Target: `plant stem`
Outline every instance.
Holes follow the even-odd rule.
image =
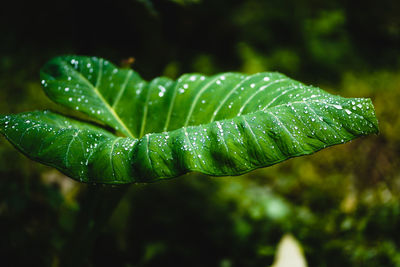
[[[80,210],[75,223],[73,232],[64,247],[60,257],[60,266],[65,267],[89,266],[89,259],[95,239],[110,217],[129,186],[126,185],[115,187],[100,185],[88,185],[86,193],[81,203]]]

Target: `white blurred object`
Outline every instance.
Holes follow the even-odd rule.
[[[273,265],[270,267],[307,267],[307,263],[300,244],[291,234],[285,234],[279,242]]]

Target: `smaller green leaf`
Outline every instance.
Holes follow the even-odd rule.
[[[134,137],[132,130],[132,125],[136,120],[135,115],[135,104],[143,100],[133,94],[147,84],[137,73],[131,70],[117,68],[106,60],[98,58],[67,56],[53,58],[42,68],[41,73],[42,83],[45,93],[55,102],[75,110],[78,110],[108,125],[130,137]]]

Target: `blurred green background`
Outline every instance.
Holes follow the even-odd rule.
[[[48,108],[66,112],[47,100],[40,87],[39,69],[51,57],[63,54],[78,54],[104,57],[121,66],[130,58],[136,59],[132,67],[148,80],[162,74],[173,78],[188,72],[211,74],[228,71],[251,73],[262,71],[278,71],[307,84],[318,86],[332,93],[348,97],[370,97],[375,105],[381,133],[321,151],[313,155],[294,159],[238,177],[213,178],[197,174],[190,174],[173,180],[151,184],[132,185],[105,228],[96,241],[91,266],[269,266],[273,263],[277,245],[284,234],[291,233],[300,243],[309,266],[400,266],[400,120],[398,112],[400,101],[400,2],[395,0],[374,1],[314,0],[132,0],[96,1],[87,6],[78,0],[57,2],[13,1],[0,10],[0,114],[6,114]],[[0,260],[14,266],[57,266],[58,254],[71,231],[85,187],[51,168],[30,161],[0,137]]]

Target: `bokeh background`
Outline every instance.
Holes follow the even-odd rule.
[[[173,180],[151,184],[132,185],[96,242],[91,259],[91,266],[269,266],[273,263],[277,245],[282,236],[289,233],[298,240],[309,266],[400,266],[400,115],[400,2],[395,0],[365,1],[317,0],[122,0],[86,2],[77,1],[10,1],[0,9],[0,114],[6,114],[46,108],[66,112],[50,102],[40,88],[39,68],[52,57],[63,54],[76,54],[104,57],[121,66],[134,57],[133,68],[147,79],[162,75],[174,78],[189,71],[210,74],[228,71],[251,73],[262,71],[278,71],[307,84],[318,86],[332,93],[348,97],[371,97],[380,123],[380,134],[359,139],[347,144],[328,148],[313,155],[294,159],[238,177],[213,178],[197,174],[190,174]],[[53,169],[31,161],[17,151],[1,136],[0,141],[0,259],[2,266],[57,266],[58,255],[66,239],[71,233],[85,185],[77,183]]]

